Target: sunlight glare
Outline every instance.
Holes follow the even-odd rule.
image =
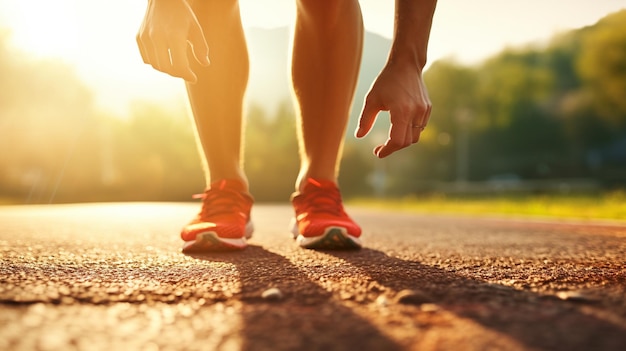
[[[158,73],[143,63],[136,47],[135,36],[142,20],[147,1],[112,0],[101,2],[78,0],[34,0],[28,1],[0,0],[0,30],[9,29],[11,45],[35,58],[59,58],[73,66],[85,83],[97,90],[96,99],[99,107],[120,114],[126,114],[129,101],[135,99],[179,102],[185,99],[184,87],[180,81]],[[554,15],[563,11],[565,0],[550,2],[531,1],[523,3],[495,2],[488,0],[477,0],[472,2],[440,1],[435,14],[429,49],[429,64],[442,57],[455,57],[462,62],[477,62],[509,45],[515,45],[548,38],[554,31],[591,24],[605,14],[626,7],[626,0],[600,0],[592,2],[576,2],[576,6],[569,6],[567,16]],[[295,0],[240,0],[242,19],[247,30],[254,27],[269,28],[292,26],[295,14]],[[360,0],[366,30],[388,38],[392,37],[394,13],[393,1]]]

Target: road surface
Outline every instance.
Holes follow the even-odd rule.
[[[416,214],[401,214],[353,208],[349,211],[364,228],[364,249],[358,251],[320,252],[297,248],[286,230],[292,210],[287,205],[259,205],[252,214],[257,228],[249,248],[242,252],[187,256],[180,253],[179,227],[196,213],[198,204],[154,203],[124,204],[104,204],[0,207],[0,350],[504,350],[626,350],[626,227],[616,224],[510,220]]]

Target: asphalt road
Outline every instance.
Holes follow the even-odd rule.
[[[339,252],[303,250],[295,246],[287,231],[291,210],[288,206],[257,205],[253,217],[257,228],[250,247],[243,252],[214,254],[193,257],[180,254],[179,228],[197,211],[197,204],[144,203],[0,207],[0,350],[478,350],[626,350],[626,227],[614,224],[531,221],[389,213],[351,208],[352,216],[364,226],[364,250]]]

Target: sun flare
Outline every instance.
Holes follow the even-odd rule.
[[[73,66],[85,83],[94,89],[99,106],[115,112],[125,113],[129,102],[137,99],[163,101],[174,95],[178,102],[182,93],[180,81],[159,74],[143,63],[136,46],[135,36],[143,17],[147,1],[110,0],[101,2],[78,0],[34,0],[30,1],[0,0],[0,34],[8,29],[11,45],[34,58],[57,58]],[[604,15],[625,6],[624,1],[602,0],[586,3],[578,2],[568,8],[568,16],[554,16],[566,1],[542,2],[535,0],[518,4],[498,3],[488,0],[479,0],[467,3],[439,2],[434,20],[429,49],[429,63],[439,58],[453,56],[462,61],[476,61],[501,50],[503,46],[517,44],[548,37],[556,30],[591,24]],[[295,10],[295,0],[239,0],[245,28],[258,27],[268,28],[289,26],[293,21]],[[393,1],[360,0],[366,30],[390,38],[393,30]],[[507,22],[511,11],[517,11],[520,18],[532,13],[533,21]],[[475,18],[488,11],[490,15],[479,21]],[[537,6],[542,8],[542,17],[535,16]],[[506,31],[500,30],[504,21],[508,27]],[[466,38],[476,38],[481,40],[466,40]]]

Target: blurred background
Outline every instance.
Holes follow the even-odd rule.
[[[371,135],[360,141],[352,136],[365,94],[386,60],[393,28],[393,1],[362,0],[362,7],[367,31],[361,73],[345,147],[340,180],[345,197],[396,198],[426,194],[458,195],[515,193],[534,194],[602,194],[626,187],[626,0],[619,0],[494,2],[490,0],[464,1],[440,1],[435,16],[425,77],[434,107],[430,122],[418,144],[382,161],[372,156],[372,148],[386,138],[389,117],[382,113]],[[203,177],[182,82],[159,73],[142,63],[134,38],[145,12],[146,1],[115,0],[100,2],[73,0],[39,1],[0,0],[0,203],[15,204],[102,201],[185,201],[203,189]],[[257,201],[286,201],[292,191],[298,165],[293,106],[290,97],[288,70],[290,28],[294,14],[293,0],[240,1],[251,54],[251,77],[247,96],[245,168]]]

